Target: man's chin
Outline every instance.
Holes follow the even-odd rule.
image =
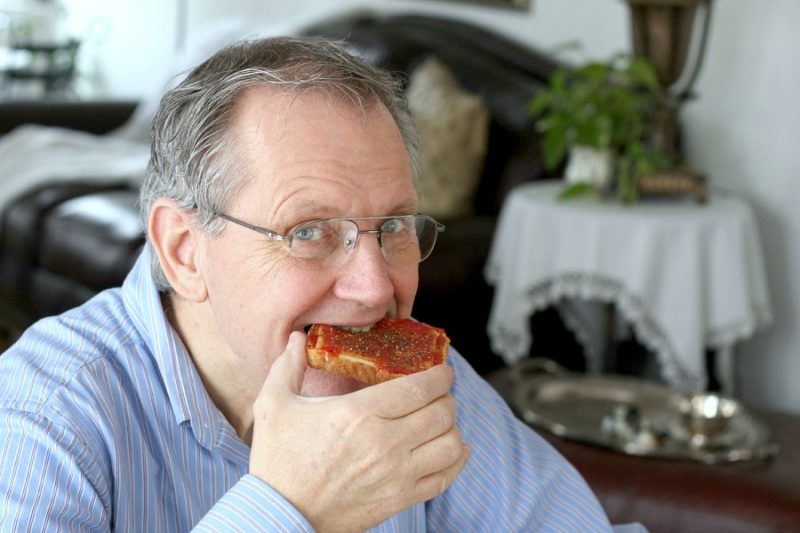
[[[367,385],[358,381],[334,373],[311,368],[307,368],[305,374],[301,390],[301,395],[310,397],[331,396],[336,396],[356,391],[365,388]]]

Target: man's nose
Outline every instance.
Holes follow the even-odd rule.
[[[374,234],[362,234],[358,240],[358,245],[353,249],[343,267],[340,275],[334,287],[334,291],[337,297],[344,300],[355,301],[367,307],[379,307],[384,305],[394,297],[394,287],[390,277],[391,266],[384,257],[378,240]]]

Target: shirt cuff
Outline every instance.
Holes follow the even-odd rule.
[[[195,527],[192,531],[214,531],[249,532],[256,531],[295,532],[313,533],[314,529],[304,516],[281,495],[267,484],[252,474],[246,474],[220,499]]]

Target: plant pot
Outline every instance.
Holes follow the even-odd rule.
[[[611,149],[598,149],[580,145],[570,146],[568,162],[565,171],[565,179],[568,184],[581,183],[588,183],[599,189],[604,189],[608,187],[613,176],[614,158]]]

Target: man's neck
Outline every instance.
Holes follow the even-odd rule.
[[[183,342],[195,365],[205,387],[213,402],[233,427],[241,439],[249,445],[252,437],[253,414],[252,407],[261,385],[255,382],[242,382],[242,377],[252,375],[239,369],[228,346],[220,344],[221,337],[215,327],[216,323],[211,315],[206,304],[186,301],[173,294],[162,296],[162,303],[168,320]]]

